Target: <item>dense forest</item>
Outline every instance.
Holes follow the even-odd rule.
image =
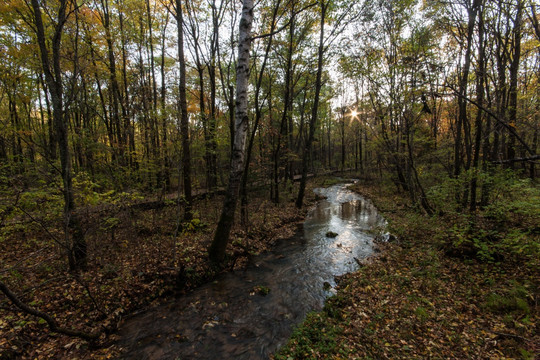
[[[242,267],[251,257],[290,235],[314,199],[311,190],[318,176],[339,172],[358,178],[371,189],[384,188],[411,213],[447,225],[438,250],[456,259],[521,269],[524,274],[537,273],[540,255],[538,164],[540,114],[540,4],[535,0],[378,0],[374,1],[310,0],[5,0],[0,5],[0,304],[0,358],[70,358],[77,356],[105,357],[113,352],[117,322],[124,316],[168,294],[185,292],[211,279],[224,270]],[[528,308],[524,326],[534,334],[534,311]],[[534,358],[534,346],[528,339],[520,354]],[[521,297],[538,307],[538,289]],[[527,334],[515,333],[514,340]]]

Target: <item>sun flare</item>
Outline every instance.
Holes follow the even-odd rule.
[[[350,112],[350,116],[352,120],[353,119],[357,117],[359,113],[358,113],[356,109],[352,109]]]

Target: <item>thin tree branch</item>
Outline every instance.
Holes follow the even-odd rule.
[[[281,32],[289,26],[293,18],[300,13],[318,4],[314,2],[297,11],[293,13],[288,21],[283,26],[276,30],[266,34],[257,35],[251,37],[251,40],[254,40],[269,37]]]
[[[455,95],[464,99],[474,105],[479,109],[483,111],[507,129],[523,146],[532,156],[535,156],[536,154],[524,141],[517,133],[514,127],[509,125],[504,121],[499,118],[498,116],[488,109],[483,106],[479,105],[476,101],[473,100],[468,97],[461,94],[454,88],[450,85],[444,85],[449,88],[453,91]]]

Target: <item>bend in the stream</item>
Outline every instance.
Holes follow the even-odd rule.
[[[373,230],[385,226],[385,220],[379,215],[371,202],[348,189],[345,183],[324,188],[315,189],[318,195],[324,197],[308,215],[304,224],[303,232],[290,239],[282,241],[270,252],[257,257],[245,271],[224,274],[212,283],[207,284],[180,298],[148,310],[127,320],[121,327],[121,345],[125,350],[124,359],[265,359],[283,345],[292,332],[293,327],[302,321],[308,312],[321,309],[325,300],[333,291],[328,285],[335,286],[334,277],[356,270],[357,266],[355,259],[366,258],[373,253]],[[338,234],[334,237],[326,236],[331,232]]]

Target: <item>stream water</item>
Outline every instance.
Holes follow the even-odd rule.
[[[334,277],[353,271],[358,267],[354,258],[361,259],[373,253],[374,229],[384,226],[385,222],[370,201],[347,189],[346,183],[316,190],[317,194],[324,197],[309,214],[304,224],[303,231],[291,239],[280,242],[272,251],[256,257],[247,270],[228,273],[186,295],[127,319],[120,328],[121,346],[126,350],[123,359],[266,359],[288,340],[294,326],[302,321],[308,312],[321,309],[326,298],[333,293]],[[260,293],[256,288],[269,289],[267,296]],[[337,233],[336,237],[327,237],[328,232]]]

